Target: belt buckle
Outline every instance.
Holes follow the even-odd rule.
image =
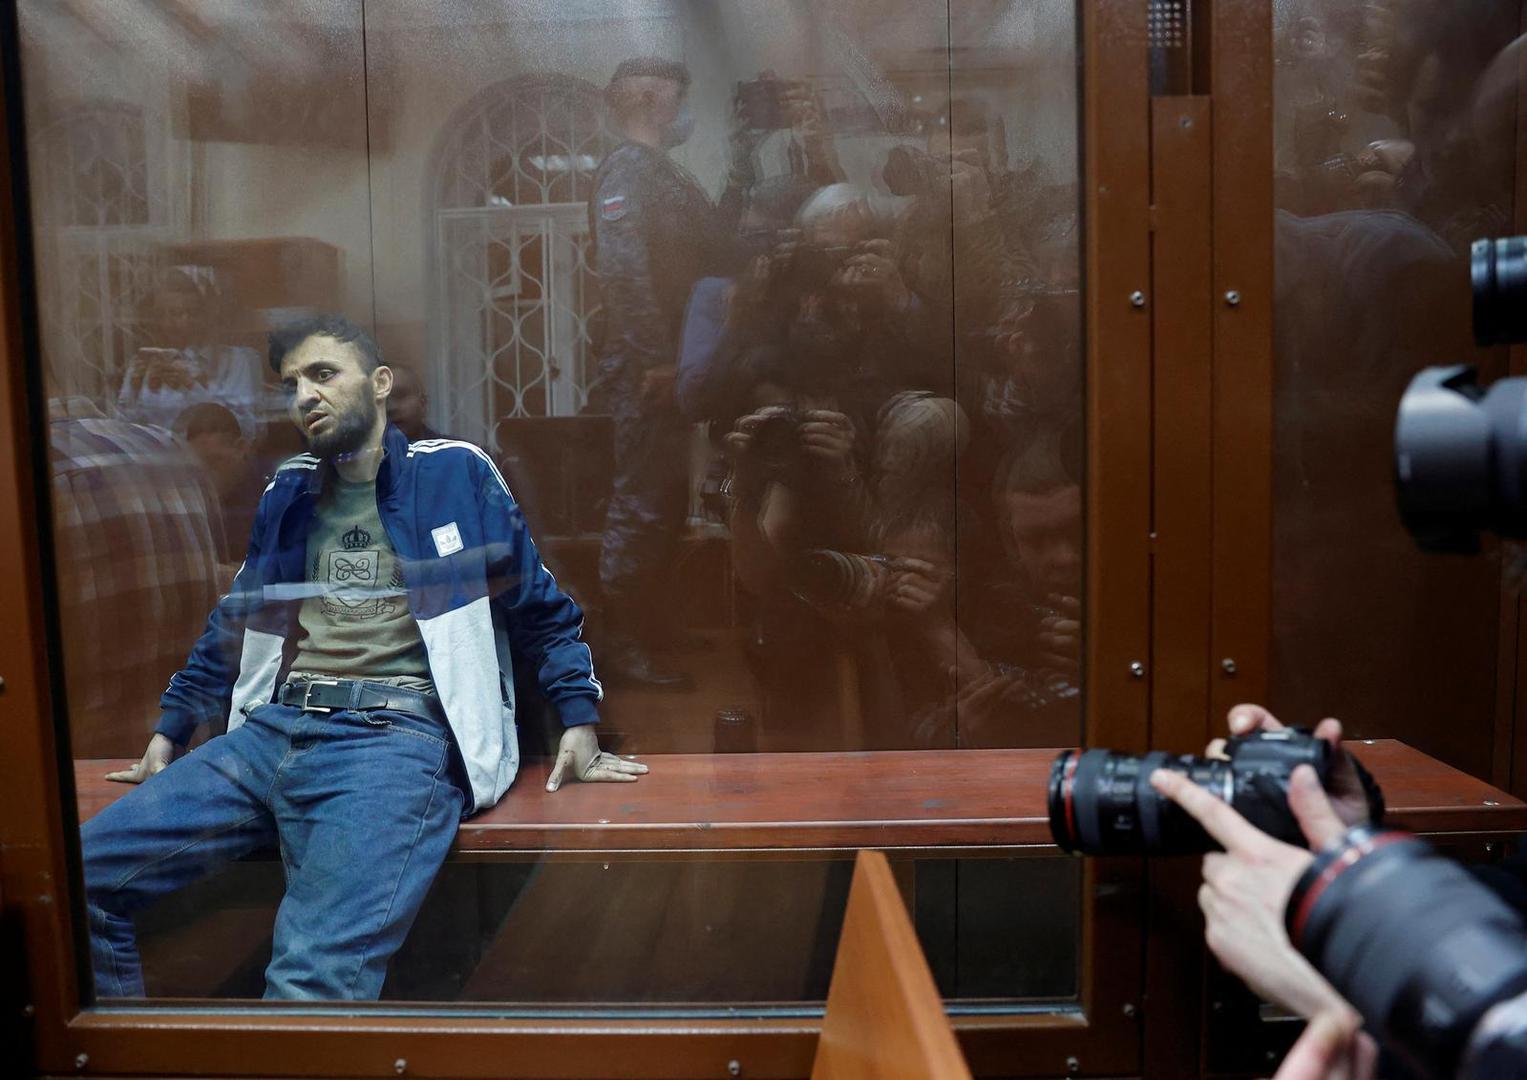
[[[340,680],[335,679],[310,679],[304,685],[304,691],[301,708],[304,712],[330,713],[336,710],[331,707],[316,706],[310,704],[312,689],[316,686],[339,686]]]

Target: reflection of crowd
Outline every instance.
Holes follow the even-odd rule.
[[[614,480],[602,535],[600,669],[609,685],[686,692],[696,681],[673,660],[678,642],[679,544],[689,512],[697,424],[707,432],[713,470],[702,503],[730,535],[731,566],[744,595],[748,663],[762,694],[768,745],[783,747],[987,745],[1065,741],[1076,718],[1080,647],[1080,355],[1075,184],[1051,182],[1041,163],[1009,168],[998,115],[980,99],[949,101],[899,125],[900,134],[843,130],[814,87],[765,73],[737,86],[720,197],[670,155],[693,128],[688,71],[670,60],[636,59],[621,63],[605,92],[610,124],[624,138],[593,175],[589,214],[601,294],[600,384],[590,396],[613,416]],[[177,264],[162,269],[145,304],[141,345],[113,376],[112,427],[125,454],[148,439],[194,484],[207,527],[179,543],[206,546],[189,557],[177,547],[121,567],[145,588],[174,581],[183,562],[205,568],[197,588],[214,592],[237,568],[264,480],[295,446],[277,444],[286,426],[255,350],[227,330],[236,320],[213,267]],[[422,373],[397,366],[388,417],[412,440],[438,438]],[[64,533],[59,554],[65,570],[99,554]],[[170,492],[157,466],[109,482]],[[146,521],[165,513],[148,494],[133,501]],[[88,460],[72,463],[76,477],[96,467]]]
[[[730,529],[734,571],[750,602],[749,662],[762,690],[769,743],[783,748],[1002,745],[1061,739],[1076,719],[1080,647],[1080,371],[1074,186],[1047,184],[1039,169],[1007,170],[984,102],[957,100],[926,118],[927,136],[882,149],[878,177],[850,183],[822,104],[810,86],[765,74],[736,88],[729,174],[718,204],[668,153],[687,137],[689,75],[680,64],[636,59],[621,64],[606,93],[623,142],[601,165],[589,209],[607,320],[602,369],[616,419],[615,484],[600,563],[610,651],[601,659],[611,683],[686,690],[691,678],[664,665],[676,540],[687,508],[691,423],[704,422],[727,467],[720,512]],[[785,144],[785,172],[762,176],[762,145],[777,134]]]
[[[1487,649],[1494,626],[1466,619],[1471,594],[1484,606],[1497,585],[1462,564],[1423,563],[1393,513],[1391,465],[1386,454],[1395,403],[1411,377],[1424,365],[1471,359],[1467,254],[1470,242],[1506,231],[1515,194],[1518,5],[1492,1],[1471,5],[1466,19],[1451,5],[1419,0],[1334,4],[1301,2],[1279,5],[1275,53],[1276,353],[1275,669],[1301,672],[1300,679],[1280,680],[1279,711],[1336,710],[1390,732],[1413,715],[1419,733],[1441,686],[1456,687],[1456,665]],[[1431,590],[1459,598],[1429,620],[1415,620],[1415,597]],[[1364,628],[1317,613],[1323,600],[1338,591]],[[1366,632],[1367,626],[1407,626],[1401,639]],[[1342,700],[1343,687],[1361,688],[1362,700]],[[1449,688],[1449,707],[1462,708]]]

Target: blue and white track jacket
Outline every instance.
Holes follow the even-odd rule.
[[[514,779],[519,762],[511,655],[534,666],[541,687],[566,726],[595,722],[602,689],[593,672],[590,649],[581,639],[582,613],[541,562],[518,506],[490,458],[475,445],[447,439],[410,442],[390,424],[383,439],[386,452],[377,477],[378,508],[383,527],[405,570],[410,609],[418,622],[432,677],[464,760],[476,811],[497,803]],[[261,498],[245,562],[162,699],[159,732],[184,745],[199,722],[227,714],[229,731],[243,722],[246,711],[271,701],[287,670],[297,642],[301,584],[305,581],[307,540],[319,490],[333,468],[304,453],[283,463]]]

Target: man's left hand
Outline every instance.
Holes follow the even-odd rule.
[[[1151,785],[1194,817],[1225,850],[1205,856],[1199,902],[1206,919],[1206,941],[1220,962],[1259,995],[1309,1018],[1332,1009],[1350,1008],[1292,945],[1284,927],[1284,912],[1293,887],[1313,858],[1312,853],[1274,839],[1250,824],[1233,808],[1179,773],[1159,770],[1151,776]],[[1313,849],[1337,842],[1346,831],[1310,766],[1299,766],[1290,779],[1289,804]]]
[[[647,766],[600,750],[593,724],[580,724],[566,729],[561,737],[557,758],[546,785],[547,792],[556,792],[565,779],[570,777],[585,782],[633,782],[650,771]]]

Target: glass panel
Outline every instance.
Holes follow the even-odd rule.
[[[1412,375],[1426,364],[1478,363],[1486,376],[1505,373],[1506,353],[1473,348],[1469,304],[1468,246],[1472,240],[1514,231],[1517,63],[1506,50],[1518,33],[1518,4],[1491,3],[1471,8],[1467,18],[1434,3],[1322,0],[1276,4],[1276,427],[1273,706],[1290,720],[1309,724],[1328,714],[1342,717],[1357,734],[1399,738],[1472,773],[1490,775],[1501,566],[1494,550],[1472,559],[1421,554],[1400,525],[1394,506],[1391,447],[1395,406]]]
[[[1082,377],[1076,20],[1071,2],[668,2],[178,4],[23,4],[24,60],[48,385],[69,734],[77,762],[98,996],[493,1003],[499,1009],[813,1010],[825,998],[855,850],[905,835],[896,871],[941,990],[965,1010],[1073,1007],[1079,990],[1080,865],[979,836],[968,849],[918,837],[1005,813],[1016,750],[1075,745],[1081,734]],[[132,766],[151,731],[196,748],[136,789],[100,777]],[[593,717],[606,771],[651,766],[631,788],[580,784]],[[561,791],[545,791],[560,747],[573,754]]]

